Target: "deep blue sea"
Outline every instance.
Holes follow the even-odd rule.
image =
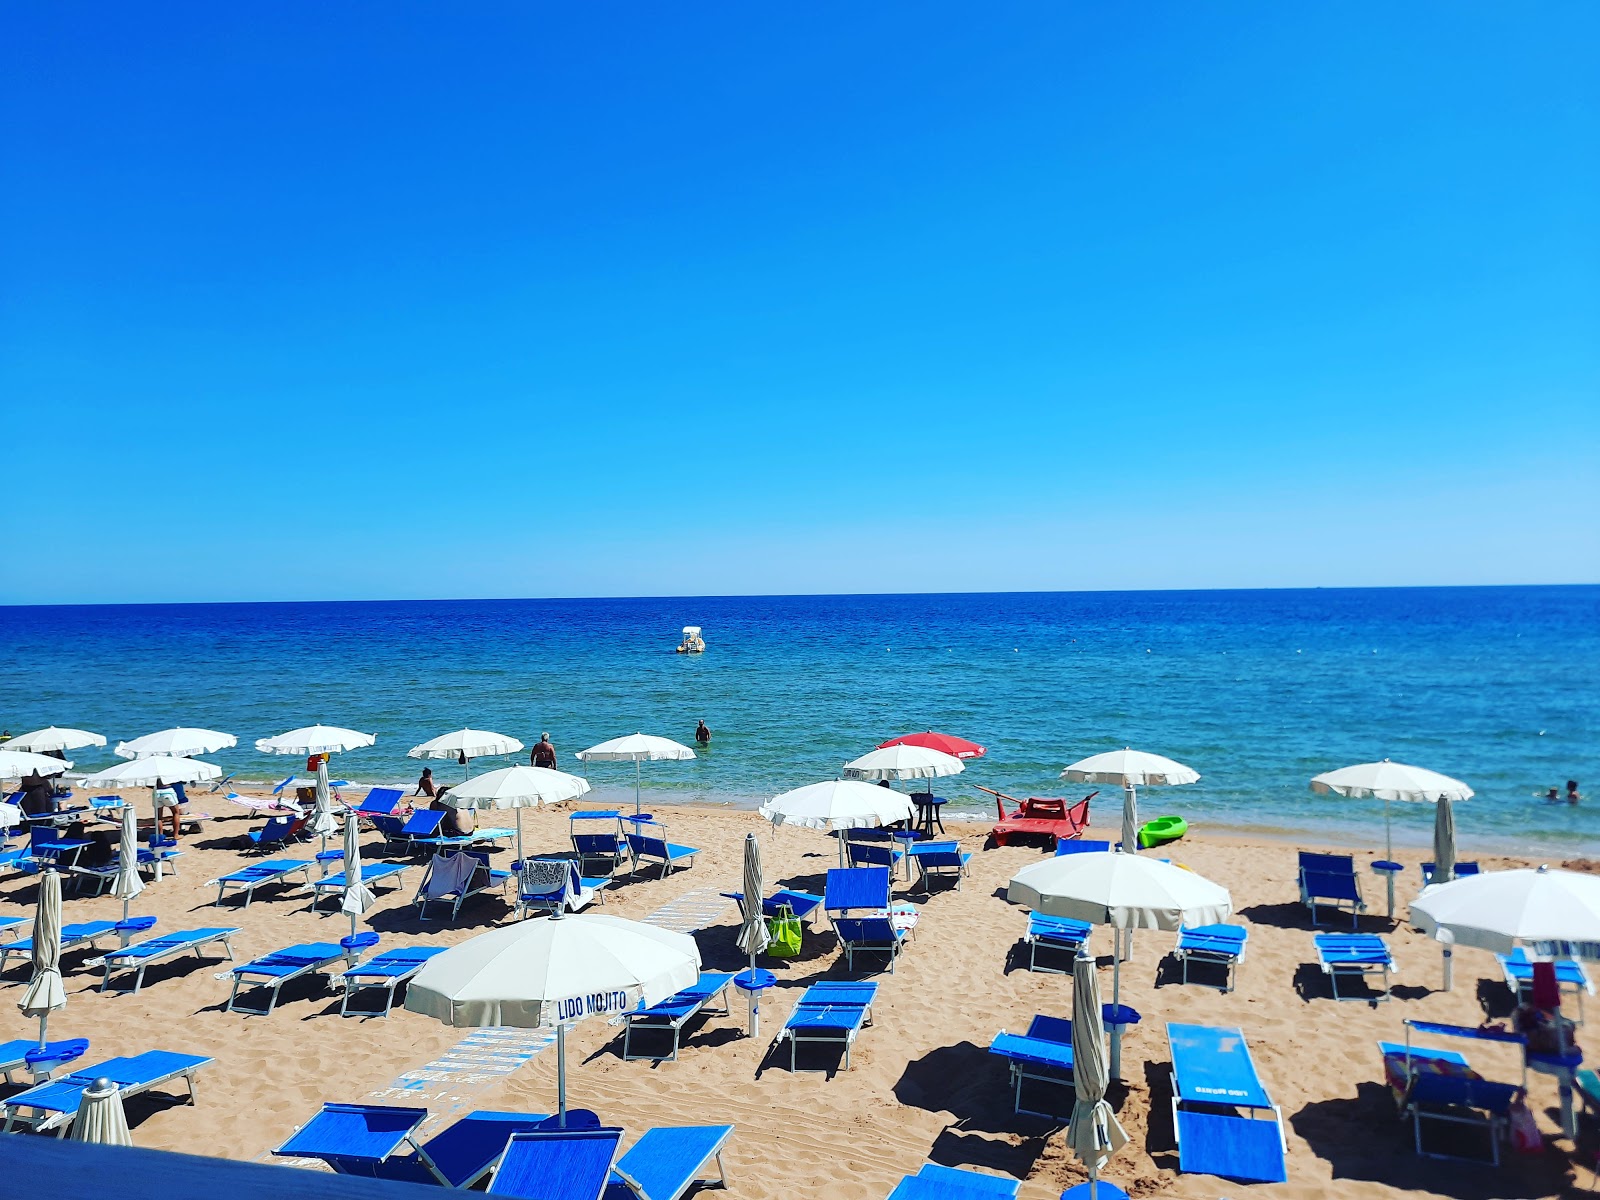
[[[1056,779],[1062,765],[1126,744],[1181,759],[1203,775],[1198,785],[1144,792],[1144,814],[1182,813],[1191,823],[1381,846],[1382,803],[1313,796],[1306,784],[1315,772],[1388,756],[1466,779],[1478,796],[1456,813],[1462,841],[1472,847],[1559,855],[1600,851],[1600,586],[1482,588],[28,607],[0,608],[8,660],[0,677],[0,724],[14,733],[50,724],[90,728],[116,741],[173,725],[204,725],[238,734],[241,747],[212,757],[242,779],[281,779],[296,764],[255,754],[254,739],[320,721],[377,733],[378,745],[336,759],[336,774],[364,782],[414,781],[420,764],[404,756],[412,744],[465,725],[510,733],[530,744],[549,729],[566,770],[583,771],[571,752],[639,729],[691,742],[696,718],[706,718],[715,742],[696,762],[646,764],[646,798],[744,803],[823,778],[892,734],[934,728],[985,743],[989,755],[937,789],[971,816],[993,810],[977,783],[1017,794],[1078,795],[1088,790]],[[1431,807],[1395,805],[1395,840],[1425,845],[1431,833]],[[607,763],[587,770],[601,797],[632,794],[633,766]],[[1533,798],[1573,777],[1592,799],[1576,809]],[[709,649],[702,657],[673,654],[683,624],[703,625]],[[80,767],[113,762],[109,749],[76,754]],[[461,770],[446,762],[434,766],[446,780]]]

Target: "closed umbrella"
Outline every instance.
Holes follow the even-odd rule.
[[[523,861],[521,809],[559,803],[582,796],[590,792],[590,784],[583,778],[548,768],[517,765],[492,771],[449,789],[443,797],[443,804],[460,809],[515,809],[517,813],[517,859]]]
[[[358,834],[358,819],[354,812],[346,813],[344,833],[343,868],[345,881],[340,910],[350,916],[351,936],[355,936],[358,917],[370,909],[376,902],[373,892],[365,886],[362,877],[362,866]]]
[[[470,760],[476,757],[497,756],[521,752],[525,744],[516,738],[494,732],[465,728],[441,736],[413,747],[408,753],[408,757],[423,759],[456,759],[466,768],[466,777],[470,779]]]
[[[65,1007],[67,999],[59,967],[61,924],[61,890],[59,874],[53,868],[46,868],[40,879],[36,915],[32,931],[32,977],[19,1006],[24,1015],[39,1018],[39,1048],[47,1045],[47,1025],[50,1012]]]
[[[326,755],[320,755],[317,760],[315,792],[315,802],[310,829],[320,837],[320,850],[325,852],[327,838],[338,830],[338,822],[333,811],[331,789]]]
[[[1089,1197],[1097,1197],[1099,1172],[1105,1161],[1128,1141],[1127,1135],[1105,1098],[1110,1078],[1106,1054],[1103,1016],[1094,959],[1081,954],[1074,963],[1072,1043],[1075,1102],[1068,1133],[1068,1143],[1089,1171]],[[1108,1188],[1108,1194],[1124,1194],[1113,1186]]]
[[[70,1134],[72,1140],[106,1145],[131,1146],[132,1141],[118,1085],[109,1079],[102,1077],[96,1079],[82,1094]]]
[[[104,747],[108,742],[104,736],[88,731],[73,728],[47,727],[7,739],[6,747],[11,750],[45,754],[90,747]]]
[[[237,746],[238,737],[223,732],[193,727],[174,727],[118,743],[113,752],[119,757],[133,759],[157,755],[177,757],[191,757]]]
[[[750,989],[749,1033],[752,1038],[759,1036],[759,991],[754,987],[757,955],[765,951],[769,945],[770,937],[763,911],[764,889],[762,863],[758,840],[754,834],[747,834],[744,845],[743,891],[744,920],[737,938],[737,946],[749,955]]]
[[[633,761],[636,767],[636,799],[635,818],[640,817],[641,799],[641,765],[643,761],[679,761],[695,759],[696,755],[692,749],[666,738],[636,733],[604,742],[576,753],[576,757],[584,762]]]
[[[693,984],[699,978],[700,956],[694,937],[609,915],[583,914],[512,924],[472,938],[431,958],[409,984],[404,1008],[462,1028],[496,1027],[535,1028],[554,1024],[557,1036],[559,1120],[566,1125],[566,1063],[564,1034],[567,1023],[598,1013],[618,1015],[636,1007],[652,1005]]]
[[[1200,775],[1185,765],[1160,755],[1127,748],[1087,757],[1066,767],[1059,777],[1071,781],[1121,786],[1125,790],[1122,826],[1122,850],[1133,855],[1138,849],[1138,820],[1137,791],[1138,787],[1182,785],[1198,782]]]
[[[128,921],[130,901],[141,893],[145,886],[138,870],[138,843],[136,815],[132,805],[124,805],[121,812],[120,827],[118,870],[112,886],[112,896],[123,901],[123,922]]]
[[[46,755],[0,747],[0,780],[19,780],[31,775],[48,776],[59,774],[72,767],[73,762]]]
[[[810,828],[843,831],[852,828],[874,828],[900,821],[911,822],[914,818],[914,810],[909,797],[892,789],[855,780],[834,780],[810,785],[778,795],[761,806],[758,811],[775,825],[794,824]],[[839,844],[841,864],[844,860],[844,839],[842,835]]]
[[[1455,878],[1456,849],[1455,840],[1455,827],[1452,802],[1447,796],[1441,796],[1436,806],[1433,838],[1434,846],[1434,868],[1432,881],[1437,884],[1447,883]]]
[[[965,768],[962,760],[939,750],[902,743],[873,750],[846,764],[842,773],[846,779],[877,781],[881,780],[928,779],[944,777],[962,773]]]

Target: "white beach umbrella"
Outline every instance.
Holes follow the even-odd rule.
[[[108,742],[104,736],[88,731],[70,728],[48,727],[10,738],[4,743],[7,749],[41,754],[91,747],[104,747]]]
[[[255,744],[257,751],[266,754],[288,754],[309,756],[313,754],[329,754],[374,745],[376,736],[349,729],[319,724],[289,731],[271,738],[259,739]]]
[[[72,762],[36,753],[0,748],[0,779],[9,780],[23,779],[31,775],[48,776],[59,774],[72,767]]]
[[[106,1145],[129,1146],[133,1145],[118,1085],[109,1079],[101,1076],[83,1091],[70,1133],[70,1140]]]
[[[123,922],[128,921],[130,901],[142,892],[145,886],[138,870],[138,842],[136,813],[131,805],[124,805],[121,812],[120,827],[118,870],[111,889],[113,897],[123,901]]]
[[[1426,888],[1410,905],[1410,921],[1445,945],[1446,988],[1450,987],[1450,947],[1460,945],[1506,955],[1519,944],[1529,945],[1543,957],[1600,958],[1600,877],[1543,866],[1465,876]]]
[[[805,786],[776,796],[757,810],[775,826],[790,824],[816,829],[841,831],[839,843],[840,862],[844,863],[846,830],[853,828],[875,828],[901,821],[914,821],[914,810],[909,796],[886,787],[857,780],[833,780]]]
[[[636,817],[640,814],[641,763],[645,761],[682,761],[696,758],[695,751],[668,738],[637,733],[609,740],[576,753],[577,758],[585,762],[634,761],[636,768]]]
[[[1384,801],[1386,844],[1386,861],[1393,858],[1390,801],[1435,802],[1442,798],[1460,802],[1473,797],[1474,791],[1461,781],[1424,768],[1386,761],[1359,764],[1320,774],[1310,780],[1311,791],[1321,794],[1334,794],[1350,798],[1378,798]]]
[[[1099,1172],[1106,1160],[1129,1141],[1106,1097],[1111,1075],[1107,1062],[1102,1008],[1095,965],[1092,957],[1080,954],[1074,962],[1072,1041],[1075,1102],[1068,1130],[1068,1143],[1088,1169],[1090,1180],[1089,1197],[1097,1196]]]
[[[345,882],[341,902],[341,911],[350,916],[351,937],[356,935],[357,918],[371,908],[376,902],[375,894],[362,882],[362,864],[359,844],[358,819],[354,812],[346,813],[344,830],[343,867]]]
[[[90,788],[112,788],[154,787],[158,780],[165,784],[179,782],[187,784],[219,778],[223,772],[217,766],[199,760],[166,756],[151,756],[122,762],[84,777],[83,786]]]
[[[25,993],[18,1006],[25,1016],[38,1017],[40,1023],[38,1043],[41,1050],[47,1043],[47,1025],[50,1012],[65,1007],[67,999],[59,966],[61,925],[61,889],[59,873],[52,868],[46,868],[40,878],[35,919],[32,930],[32,977]]]
[[[960,759],[940,751],[915,745],[899,744],[876,749],[846,764],[842,773],[846,779],[877,781],[944,777],[962,773],[966,767]]]
[[[1127,853],[1136,854],[1138,850],[1138,828],[1137,791],[1138,787],[1184,785],[1198,782],[1200,775],[1185,765],[1160,755],[1126,748],[1090,756],[1064,768],[1059,777],[1071,781],[1121,786],[1125,790],[1122,829],[1122,848]]]
[[[617,1015],[636,1007],[654,1004],[697,982],[701,960],[694,937],[609,915],[585,914],[517,923],[474,937],[433,957],[410,982],[404,1007],[460,1028],[556,1026],[558,1056],[558,1113],[564,1126],[566,1113],[565,1024],[598,1013]]]
[[[523,860],[521,810],[578,798],[590,792],[590,784],[583,778],[548,768],[517,765],[492,771],[449,789],[443,797],[443,804],[460,809],[517,809],[517,859]]]
[[[113,752],[118,756],[130,759],[159,755],[174,757],[191,757],[237,746],[238,737],[222,732],[194,727],[174,727],[118,743]]]
[[[494,732],[465,728],[435,738],[414,747],[408,751],[408,757],[420,759],[456,759],[464,765],[470,779],[470,760],[476,757],[497,756],[521,752],[525,744],[516,738]]]
[[[737,937],[737,946],[748,954],[751,979],[753,985],[757,956],[766,950],[771,941],[763,909],[764,889],[762,861],[758,840],[754,834],[747,834],[744,842],[743,895],[744,919]],[[749,992],[750,1002],[749,1031],[751,1037],[759,1037],[759,1013],[758,990],[752,986]]]

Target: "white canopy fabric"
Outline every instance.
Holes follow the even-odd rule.
[[[65,751],[88,747],[104,747],[108,742],[104,736],[80,729],[48,727],[9,738],[4,744],[6,749],[42,754],[53,751]]]
[[[344,728],[319,725],[289,731],[275,737],[258,740],[255,745],[258,752],[268,754],[285,754],[304,755],[334,753],[374,745],[376,736]]]
[[[462,1029],[495,1026],[532,1028],[600,1013],[615,1015],[643,1004],[655,1004],[696,982],[701,960],[694,937],[610,915],[583,914],[556,919],[518,922],[472,938],[432,958],[410,983],[404,1007]]]
[[[238,739],[234,735],[212,730],[189,727],[175,727],[119,743],[113,750],[117,756],[130,759],[158,755],[177,757],[191,757],[237,746]]]
[[[59,966],[61,926],[61,886],[59,873],[54,868],[46,868],[40,878],[35,919],[32,929],[32,975],[26,991],[18,1005],[23,1014],[40,1019],[39,1046],[47,1043],[47,1027],[49,1012],[66,1007],[67,999]]]
[[[127,920],[129,903],[141,893],[145,887],[138,868],[138,849],[137,820],[134,808],[126,804],[121,810],[118,869],[111,891],[112,896],[123,901],[123,918]]]
[[[108,1079],[96,1079],[93,1084],[82,1092],[69,1137],[73,1140],[104,1145],[132,1146],[132,1142],[119,1087]]]
[[[914,820],[914,809],[908,796],[889,788],[854,780],[834,780],[810,785],[778,795],[760,807],[759,812],[775,825],[791,824],[817,829],[873,828],[899,821]]]
[[[447,806],[464,809],[517,809],[517,860],[523,861],[521,810],[578,798],[590,792],[590,786],[584,778],[548,768],[518,765],[489,772],[451,788],[444,794],[443,801]]]
[[[1449,882],[1455,878],[1456,850],[1456,840],[1452,801],[1447,796],[1440,798],[1435,807],[1435,825],[1433,838],[1434,850],[1434,868],[1432,878],[1437,883]]]
[[[1464,876],[1450,882],[1426,888],[1409,907],[1412,922],[1440,942],[1506,954],[1520,944],[1532,945],[1539,954],[1563,954],[1578,946],[1581,957],[1600,957],[1600,877],[1542,866]],[[1595,953],[1582,954],[1581,944],[1593,944]]]
[[[1384,760],[1380,762],[1359,764],[1320,774],[1312,778],[1310,785],[1313,792],[1357,798],[1370,797],[1392,801],[1430,802],[1446,796],[1454,802],[1473,798],[1474,791],[1463,782],[1427,769]]]
[[[519,752],[524,749],[524,743],[513,737],[489,731],[466,728],[433,738],[408,750],[408,757],[423,759],[457,759],[463,755],[467,758],[504,755]]]
[[[322,849],[326,849],[326,838],[337,832],[339,826],[338,821],[333,812],[332,789],[329,781],[326,757],[319,757],[317,761],[315,792],[315,800],[310,830],[322,839]]]
[[[343,870],[346,883],[341,896],[341,911],[350,916],[351,936],[355,936],[357,919],[376,903],[375,894],[362,882],[362,863],[359,845],[358,818],[354,812],[348,812],[345,818],[343,853]]]
[[[158,780],[167,784],[179,782],[187,784],[219,778],[223,773],[216,765],[193,759],[157,755],[121,762],[84,778],[83,786],[90,788],[108,788],[153,787]]]
[[[1111,852],[1093,852],[1061,856],[1039,861],[1018,872],[1009,882],[1007,899],[1041,913],[1127,929],[1177,930],[1181,925],[1201,925],[1225,922],[1233,910],[1229,890],[1191,871],[1154,859]]]
[[[635,733],[607,741],[576,753],[576,757],[584,762],[687,760],[697,757],[693,749],[664,737]]]
[[[843,770],[844,778],[855,780],[889,780],[944,777],[962,773],[965,768],[962,761],[953,756],[940,751],[918,746],[900,744],[873,750],[846,764]]]
[[[1136,787],[1192,784],[1200,779],[1199,774],[1185,765],[1160,755],[1126,748],[1090,756],[1063,768],[1060,777],[1069,781]]]
[[[1105,1097],[1111,1077],[1118,1071],[1107,1063],[1102,1006],[1095,963],[1091,956],[1081,955],[1075,960],[1073,975],[1073,1010],[1071,1039],[1073,1048],[1075,1102],[1068,1130],[1068,1143],[1089,1171],[1091,1180],[1096,1179],[1106,1160],[1127,1142],[1127,1135]]]
[[[72,767],[72,762],[36,753],[0,748],[0,779],[10,780],[21,779],[31,775],[48,776],[59,774]]]

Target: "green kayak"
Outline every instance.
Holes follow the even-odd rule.
[[[1177,816],[1164,816],[1146,823],[1140,827],[1138,835],[1139,846],[1146,849],[1178,840],[1184,836],[1187,831],[1187,823],[1184,818]]]

